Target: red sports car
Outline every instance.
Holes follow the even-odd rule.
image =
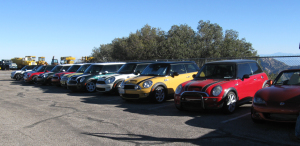
[[[222,109],[226,113],[233,113],[236,107],[240,104],[246,103],[251,101],[255,93],[260,89],[264,87],[268,79],[267,75],[263,72],[261,68],[256,61],[252,60],[228,60],[224,61],[219,61],[207,63],[200,69],[194,79],[183,83],[177,87],[174,98],[176,109],[183,110],[187,109],[192,110],[215,109]]]
[[[279,73],[277,77],[275,78],[274,82],[270,81],[269,83],[270,87],[261,89],[262,90],[257,91],[253,99],[252,104],[251,113],[251,117],[254,122],[270,121],[283,122],[296,122],[297,117],[300,111],[300,69],[294,69],[292,70],[285,70]]]

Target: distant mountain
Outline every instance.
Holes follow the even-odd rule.
[[[272,58],[262,58],[259,60],[263,69],[264,70],[268,72],[269,73],[277,74],[278,73],[283,70],[290,69],[300,69],[300,65],[296,65],[292,66],[288,65],[285,63],[276,59]]]
[[[287,65],[292,66],[296,66],[300,65],[300,55],[298,52],[298,54],[288,53],[276,52],[278,53],[270,54],[259,54],[260,57],[268,56],[268,57],[270,56],[271,57],[273,56],[274,58],[272,59],[275,59],[284,63]],[[287,56],[285,57],[275,57],[277,56]],[[290,56],[299,56],[299,57],[288,57]]]
[[[267,56],[296,56],[300,55],[300,53],[288,53],[276,52],[278,53],[268,54],[259,54],[260,57]]]

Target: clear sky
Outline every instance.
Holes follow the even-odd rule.
[[[140,29],[146,24],[167,31],[174,25],[186,24],[192,27],[196,32],[199,20],[209,21],[212,23],[216,23],[222,27],[224,31],[230,29],[237,31],[240,39],[244,38],[253,45],[254,49],[258,51],[258,54],[271,54],[279,52],[300,54],[299,46],[300,40],[300,0],[0,0],[0,59],[10,59],[14,57],[23,57],[29,55],[38,57],[45,56],[48,63],[54,55],[57,59],[63,56],[73,56],[77,58],[90,55],[94,47],[98,47],[102,44],[110,43],[114,38],[127,37],[130,33]]]

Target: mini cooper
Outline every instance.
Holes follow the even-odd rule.
[[[257,91],[265,86],[268,79],[267,75],[263,72],[261,68],[257,62],[253,60],[228,60],[226,61],[219,61],[207,63],[203,66],[201,68],[195,76],[193,80],[189,81],[183,83],[178,86],[175,92],[174,100],[176,108],[180,110],[188,109],[191,110],[218,109],[222,109],[227,114],[233,113],[237,105],[251,101],[256,91]]]
[[[63,87],[67,87],[67,82],[69,78],[75,75],[80,75],[84,73],[84,71],[93,63],[86,63],[80,67],[75,73],[67,74],[63,74],[65,75],[61,76],[60,85]]]
[[[60,86],[60,81],[62,76],[66,74],[69,74],[74,73],[83,65],[85,64],[75,64],[69,67],[70,68],[66,70],[68,71],[63,72],[55,73],[52,78],[51,81],[52,84],[58,86]]]
[[[115,74],[121,67],[121,66],[126,63],[121,62],[123,63],[95,63],[89,66],[89,68],[81,75],[75,75],[69,78],[67,84],[68,89],[72,90],[73,91],[83,90],[84,89],[89,92],[93,92],[96,91],[96,83],[98,79],[99,78],[104,76],[107,75]]]
[[[251,114],[252,121],[256,122],[270,121],[279,122],[296,122],[298,116],[300,111],[300,69],[295,69],[291,70],[285,70],[281,72],[277,76],[274,81],[269,81],[268,83],[269,87],[261,89],[255,93],[252,103]]]
[[[138,76],[150,63],[136,62],[130,62],[132,63],[127,63],[121,67],[117,74],[107,76],[99,78],[96,85],[96,90],[99,92],[109,92],[118,93],[118,89],[120,86],[121,82],[125,80],[126,79]]]
[[[36,71],[32,71],[27,73],[26,75],[25,73],[24,80],[26,82],[33,83],[37,83],[37,79],[40,74],[51,71],[55,66],[49,65],[51,66],[42,66],[38,67]]]
[[[44,84],[42,85],[49,84],[51,83],[51,80],[53,76],[55,73],[64,72],[70,68],[71,65],[72,67],[72,64],[64,64],[60,65],[56,65],[50,72],[40,74],[37,79],[37,83],[40,84]]]
[[[11,72],[11,78],[14,79],[19,80],[23,78],[23,75],[27,70],[28,72],[33,70],[39,66],[33,65],[29,65],[31,66],[27,65],[25,66],[20,70],[18,70]]]
[[[126,80],[121,83],[121,87],[119,88],[119,92],[122,98],[126,100],[152,100],[158,103],[164,102],[168,97],[174,97],[174,92],[177,86],[182,83],[192,79],[192,75],[197,73],[199,69],[195,62],[187,61],[181,62],[159,62],[148,65],[140,75],[141,76],[131,78]]]

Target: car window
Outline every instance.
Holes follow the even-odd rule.
[[[186,69],[188,73],[193,72],[195,72],[199,70],[198,66],[195,64],[185,64]]]
[[[118,70],[117,66],[119,65],[104,65],[102,69],[102,72],[117,72]]]
[[[238,64],[238,71],[237,78],[242,79],[245,74],[252,75],[252,71],[249,64],[247,63],[243,63],[245,64]]]
[[[180,74],[182,74],[186,73],[186,70],[184,64],[172,64],[170,68],[170,74],[168,75],[172,75],[175,71],[176,72]]]
[[[118,73],[123,74],[128,74],[133,72],[136,65],[137,64],[126,64],[122,66],[118,71]]]
[[[82,73],[91,65],[89,64],[85,65],[84,65],[79,68],[76,72],[78,73]]]
[[[276,78],[274,82],[274,85],[300,85],[300,71],[286,71],[288,72],[283,72],[279,74]]]
[[[167,64],[151,64],[149,65],[145,68],[141,74],[143,76],[162,76],[166,75],[167,70],[169,65]]]
[[[259,65],[255,62],[251,63],[249,63],[252,70],[252,73],[255,74],[262,73],[263,72]]]
[[[123,65],[124,64],[122,64],[118,64],[120,65],[116,65],[118,71]]]
[[[236,73],[235,65],[233,64],[205,64],[198,72],[196,76],[196,78],[200,78],[217,79],[230,79],[235,78],[235,71]]]
[[[144,71],[143,70],[149,65],[147,64],[143,64],[145,65],[137,65],[136,70],[135,68],[135,72],[138,72],[139,70],[140,73]]]

